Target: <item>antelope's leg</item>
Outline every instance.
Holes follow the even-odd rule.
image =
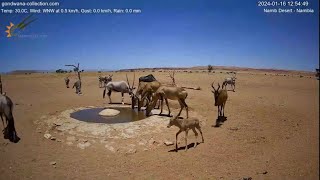
[[[184,106],[182,101],[180,100],[182,99],[178,99],[178,101],[180,105],[180,107],[181,107],[179,112],[177,116],[179,117],[182,111]]]
[[[121,103],[124,104],[124,93],[121,93],[122,97],[122,99]]]
[[[5,128],[5,126],[2,114],[0,114],[1,120],[2,120],[3,128],[4,130]]]
[[[187,119],[188,117],[188,106],[185,101],[186,100],[181,100],[181,101],[186,109]]]
[[[161,115],[163,110],[163,101],[160,101],[161,106],[160,104],[161,107],[160,114],[158,115]]]
[[[111,99],[111,95],[112,91],[110,89],[108,92],[109,101],[110,105],[112,103]]]
[[[186,130],[185,133],[185,151],[187,151],[188,147],[187,140],[188,134],[188,130]]]
[[[199,131],[202,137],[202,143],[204,143],[204,140],[202,131],[200,125],[197,125],[196,127]]]
[[[172,115],[171,114],[171,112],[169,106],[168,99],[166,97],[165,100],[169,113],[168,111],[168,116]],[[162,101],[163,103],[163,100]]]
[[[163,97],[161,96],[160,95],[158,106],[156,109],[159,109],[160,107],[161,102],[163,101]]]
[[[223,103],[222,108],[223,112],[222,110],[223,114],[223,117],[225,117],[224,113],[225,109],[225,104],[227,103]]]
[[[195,137],[195,142],[194,147],[198,146],[197,145],[198,134],[196,130],[195,131],[195,127],[193,128],[192,129],[193,133],[194,131]]]
[[[179,130],[176,134],[176,145],[175,143],[176,147],[176,153],[178,149],[177,141],[178,135],[183,131]]]

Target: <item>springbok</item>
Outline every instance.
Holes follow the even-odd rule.
[[[168,115],[169,117],[171,113],[168,102],[168,99],[173,100],[178,100],[179,103],[181,108],[179,114],[178,112],[178,116],[180,115],[184,107],[185,108],[186,108],[187,119],[189,117],[188,114],[188,106],[185,101],[188,95],[187,91],[184,89],[180,87],[172,86],[160,86],[157,91],[153,94],[151,103],[147,106],[146,113],[146,114],[148,117],[151,111],[155,106],[159,98],[164,98],[165,101],[169,111]],[[162,114],[163,106],[163,101],[161,101],[161,109],[160,114]]]
[[[107,83],[103,92],[103,98],[105,98],[106,90],[108,90],[109,103],[112,103],[111,98],[111,93],[114,92],[121,92],[122,98],[122,99],[121,103],[124,104],[124,93],[128,93],[131,98],[135,97],[134,96],[133,89],[135,89],[134,85],[135,75],[134,76],[132,87],[130,87],[130,86],[127,75],[126,74],[127,82],[123,81],[112,81]]]
[[[218,106],[218,119],[219,121],[220,117],[225,117],[224,112],[225,105],[228,98],[227,90],[225,89],[220,89],[220,85],[218,82],[218,87],[216,90],[213,85],[214,83],[213,81],[211,85],[211,86],[213,89],[212,93],[214,94],[215,104],[215,106]],[[217,125],[218,127],[218,124]]]
[[[8,96],[0,94],[0,115],[4,129],[3,131],[5,135],[5,138],[8,137],[10,141],[15,142],[17,142],[19,139],[16,132],[15,128],[13,115],[12,113],[13,107],[13,103],[11,99]],[[4,116],[6,120],[7,121],[5,123],[3,117]],[[5,124],[6,123],[6,126]]]
[[[230,84],[233,90],[234,93],[235,91],[235,85],[236,75],[235,74],[231,77],[229,77],[225,79],[222,86],[226,88],[228,84]]]

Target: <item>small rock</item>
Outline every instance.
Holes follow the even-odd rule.
[[[84,143],[88,142],[89,141],[85,139],[81,139],[83,140],[79,140]]]
[[[50,164],[52,165],[56,165],[56,162],[55,161],[51,161]]]
[[[56,137],[52,137],[54,136],[50,137],[50,141],[51,140],[55,141],[56,139]]]
[[[261,174],[267,174],[269,172],[265,171]]]
[[[101,110],[103,111],[99,112],[99,115],[104,116],[115,116],[119,114],[121,112],[119,110],[113,109],[104,109],[106,110]]]
[[[235,131],[239,130],[240,129],[236,127],[232,127],[228,129]]]
[[[112,152],[115,153],[117,151],[113,146],[106,144],[105,147],[106,148]]]
[[[78,147],[81,149],[84,149],[90,146],[92,144],[88,142],[84,143],[78,143],[77,146]]]
[[[131,149],[127,151],[126,154],[133,154],[137,152],[137,150],[135,149]]]
[[[163,143],[167,146],[170,146],[174,144],[174,143],[170,141],[166,141]]]
[[[58,139],[57,138],[57,142],[62,142],[62,140]]]
[[[47,133],[45,135],[44,133],[44,137],[47,139],[49,139],[53,136],[52,135]]]
[[[61,122],[54,122],[53,125],[58,126],[60,126],[64,124]]]
[[[152,138],[148,141],[149,145],[151,145],[158,143]]]

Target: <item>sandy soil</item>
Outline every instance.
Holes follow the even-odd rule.
[[[65,88],[63,79],[65,75],[51,74],[7,75],[2,77],[4,90],[15,103],[14,112],[17,132],[21,140],[15,144],[1,137],[0,142],[0,179],[241,179],[246,176],[255,179],[319,179],[319,82],[313,78],[293,76],[275,76],[268,72],[264,73],[239,72],[237,76],[237,83],[236,92],[228,91],[229,97],[226,106],[226,115],[228,119],[220,128],[211,127],[215,122],[217,113],[210,87],[212,81],[220,82],[229,75],[217,72],[213,74],[201,73],[176,73],[176,84],[183,86],[200,86],[202,91],[188,90],[189,95],[186,102],[190,106],[190,111],[201,116],[201,120],[206,124],[203,128],[205,143],[199,144],[197,148],[190,148],[186,153],[182,150],[173,153],[174,146],[165,146],[160,142],[152,144],[148,150],[138,150],[131,153],[122,153],[112,152],[100,143],[92,143],[84,148],[68,144],[63,140],[67,138],[65,134],[56,134],[62,141],[44,139],[45,130],[36,123],[43,116],[59,114],[67,109],[90,106],[106,106],[108,99],[102,99],[102,89],[98,88],[98,73],[83,73],[83,96],[75,95],[75,90]],[[176,127],[172,127],[154,135],[155,140],[159,136],[167,138],[173,142],[175,138]],[[154,72],[155,77],[162,82],[171,82],[166,72]],[[113,80],[125,80],[125,73],[114,73]],[[178,102],[170,101],[171,107],[175,108],[173,113],[178,113]],[[120,94],[112,94],[113,101],[121,101]],[[194,135],[191,131],[188,138],[190,145],[194,140]],[[179,147],[184,148],[183,134],[181,134]],[[136,76],[146,75],[150,72],[139,72]],[[125,102],[130,103],[130,98],[126,95]],[[125,144],[127,140],[123,140],[121,146]],[[128,139],[128,144],[133,139]],[[181,116],[185,116],[184,110]]]

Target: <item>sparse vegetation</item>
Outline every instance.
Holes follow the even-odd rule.
[[[212,65],[208,65],[208,67],[207,68],[209,73],[213,70],[213,66]]]
[[[55,71],[57,72],[55,73],[68,73],[68,71],[67,70],[59,69]]]

